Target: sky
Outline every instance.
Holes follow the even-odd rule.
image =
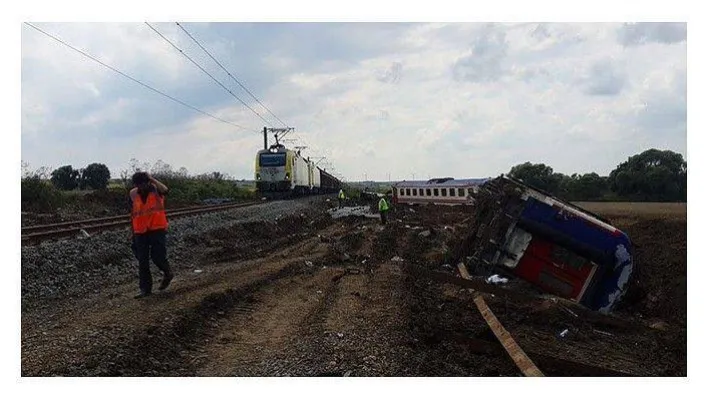
[[[604,176],[630,156],[651,148],[687,153],[687,60],[686,23],[636,23],[186,23],[182,24],[231,74],[284,123],[295,128],[286,145],[307,145],[304,154],[327,159],[321,163],[350,181],[421,179],[445,176],[464,178],[496,176],[525,161],[544,163],[565,174],[596,172]],[[192,174],[220,171],[236,178],[253,179],[255,153],[263,147],[263,121],[143,23],[35,23],[37,27],[94,56],[109,65],[181,101],[244,128],[222,122],[167,99],[103,67],[23,24],[21,37],[21,158],[33,168],[72,165],[79,168],[94,162],[105,163],[116,178],[133,158],[151,165],[160,160],[176,169],[184,167]],[[276,128],[283,125],[249,96],[172,21],[152,25]]]

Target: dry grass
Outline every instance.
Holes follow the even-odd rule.
[[[658,218],[685,219],[687,216],[687,203],[658,203],[620,202],[577,202],[576,205],[595,213],[605,216],[629,216]]]

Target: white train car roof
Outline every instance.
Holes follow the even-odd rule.
[[[406,180],[392,184],[392,187],[397,188],[423,188],[446,187],[460,187],[479,186],[492,179],[488,178],[462,179],[446,178],[435,178],[428,180],[416,180],[406,181]]]

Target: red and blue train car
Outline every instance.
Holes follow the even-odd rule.
[[[474,234],[477,239],[472,242],[470,249],[474,259],[482,264],[519,277],[550,293],[576,301],[591,309],[608,312],[614,308],[627,290],[633,269],[632,243],[627,235],[598,216],[517,180],[502,176],[482,186],[477,200]]]

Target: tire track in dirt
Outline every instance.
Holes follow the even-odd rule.
[[[343,273],[343,269],[318,267],[309,273],[294,276],[289,279],[283,279],[253,294],[254,306],[248,314],[239,314],[229,318],[220,327],[210,344],[199,350],[205,354],[197,365],[196,376],[243,376],[288,375],[290,368],[299,361],[307,360],[304,353],[294,357],[284,355],[290,351],[289,344],[293,337],[319,310],[327,300],[335,282]]]
[[[234,307],[237,299],[269,282],[301,271],[305,261],[321,257],[327,253],[327,248],[317,238],[313,238],[263,259],[220,266],[212,274],[183,281],[175,281],[176,287],[167,292],[155,295],[140,301],[126,300],[125,296],[116,300],[82,302],[56,322],[57,329],[46,334],[24,334],[22,342],[22,375],[152,375],[169,372],[170,368],[165,366],[169,361],[162,362],[164,356],[144,356],[141,352],[151,353],[157,350],[144,343],[153,343],[164,352],[176,354],[169,344],[194,339],[181,331],[198,328],[193,321],[203,319],[215,312],[226,312],[219,307]],[[185,371],[189,369],[180,365],[174,369]],[[116,290],[124,292],[130,289],[125,286]],[[27,327],[23,325],[23,331],[35,331]],[[186,345],[175,345],[182,350]],[[167,344],[156,342],[163,339]]]

